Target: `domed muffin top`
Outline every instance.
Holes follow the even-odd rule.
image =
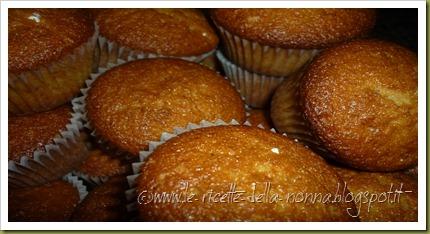
[[[39,221],[51,222],[58,221],[69,221],[73,211],[79,202],[79,191],[71,184],[62,180],[58,180],[38,187],[32,187],[13,190],[9,189],[9,220],[14,221],[23,222],[28,221],[32,222]]]
[[[246,8],[242,9],[216,9],[211,12],[212,17],[216,23],[231,33],[248,40],[255,41],[265,45],[289,48],[322,48],[360,36],[367,33],[373,27],[375,19],[375,12],[370,9],[249,9]]]
[[[417,88],[418,84],[417,61],[417,55],[407,49],[392,43],[375,40],[360,40],[326,50],[311,63],[304,75],[300,90],[301,101],[305,116],[317,136],[328,149],[342,158],[344,162],[354,167],[369,170],[396,170],[410,167],[417,163],[417,111],[418,105]]]
[[[9,116],[8,123],[8,134],[9,160],[19,161],[22,156],[33,157],[33,152],[36,150],[45,150],[44,146],[48,144],[53,143],[53,139],[58,136],[59,136],[60,132],[66,129],[66,125],[70,123],[71,114],[72,110],[70,106],[64,105],[53,110],[30,115],[14,117],[15,116]]]
[[[77,9],[9,9],[8,16],[8,68],[10,73],[18,73],[24,71],[36,69],[41,65],[45,65],[62,57],[89,40],[94,33],[94,25],[89,15],[85,10]]]
[[[215,72],[201,65],[178,59],[144,59],[127,63],[114,68],[101,75],[92,85],[86,99],[86,104],[88,118],[92,126],[101,137],[120,149],[136,155],[147,147],[148,141],[158,140],[164,131],[171,132],[176,127],[185,127],[189,122],[198,123],[202,120],[214,121],[220,119],[227,121],[234,119],[240,122],[245,121],[245,114],[244,105],[239,95],[229,82]]]
[[[193,56],[202,54],[215,49],[218,43],[218,39],[215,33],[206,20],[204,16],[199,10],[193,9],[103,9],[96,12],[96,21],[100,28],[100,34],[108,39],[117,43],[122,46],[147,53],[154,53],[169,56]]]
[[[333,170],[319,157],[301,145],[286,137],[262,129],[241,125],[243,126],[224,126],[210,127],[193,130],[182,134],[169,140],[155,149],[142,164],[140,175],[137,179],[138,208],[141,219],[147,221],[328,221],[354,221],[347,213],[347,208],[355,206],[342,202],[317,203],[294,201],[294,194],[318,193],[322,196],[329,194],[335,194],[339,184],[344,185]],[[193,196],[192,202],[172,202],[160,203],[146,199],[163,192],[168,194],[186,192],[188,196]],[[252,196],[264,193],[268,191],[266,186],[270,186],[269,195],[281,198],[267,202],[253,200]],[[218,199],[225,193],[233,191],[231,185],[241,197],[234,200],[230,198],[221,203]]]

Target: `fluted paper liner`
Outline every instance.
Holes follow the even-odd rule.
[[[315,49],[289,49],[259,44],[258,42],[250,41],[233,34],[215,23],[220,33],[220,36],[223,42],[226,56],[234,63],[250,71],[271,76],[287,76],[296,72],[316,55],[319,50]]]
[[[16,74],[8,73],[8,112],[16,115],[20,115],[46,111],[54,108],[69,102],[72,97],[79,93],[80,89],[91,72],[93,63],[94,51],[98,34],[98,30],[96,26],[94,35],[84,44],[74,49],[72,53],[61,58],[60,60],[49,63],[51,64],[40,66],[37,70],[26,71]]]
[[[262,108],[266,106],[270,101],[270,99],[275,90],[287,77],[282,77],[268,76],[250,72],[234,64],[225,58],[223,54],[218,50],[216,54],[221,63],[226,75],[234,85],[238,91],[245,99],[246,104],[256,108]]]
[[[99,59],[99,67],[106,67],[110,63],[116,63],[117,60],[131,61],[139,59],[150,58],[177,58],[193,62],[199,63],[214,53],[215,49],[206,53],[200,55],[192,56],[169,56],[152,53],[146,53],[141,51],[137,51],[124,46],[119,45],[119,44],[104,37],[99,34],[98,41],[98,45],[100,50]]]
[[[33,186],[41,185],[60,178],[74,169],[87,157],[88,153],[87,147],[85,144],[85,134],[83,131],[83,125],[81,115],[77,113],[73,113],[69,123],[65,126],[65,130],[61,131],[53,140],[53,143],[45,145],[43,150],[34,150],[32,159],[26,156],[21,157],[19,163],[9,159],[8,166],[8,176],[9,186],[13,188]]]
[[[84,182],[77,177],[70,174],[66,174],[62,179],[67,182],[71,184],[78,190],[79,194],[80,202],[88,195],[88,192],[86,186],[82,183]]]

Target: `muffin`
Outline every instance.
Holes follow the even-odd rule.
[[[350,40],[364,35],[370,31],[374,24],[375,18],[375,10],[367,9],[244,9],[215,9],[211,11],[211,16],[220,31],[227,57],[234,63],[247,70],[257,73],[275,76],[286,76],[292,74],[314,56],[316,50],[326,48],[338,43]]]
[[[90,150],[87,158],[74,173],[75,174],[87,182],[94,185],[100,184],[107,180],[110,177],[118,175],[123,175],[130,172],[130,167],[129,163],[122,158],[113,156],[106,153],[99,149],[95,148],[95,149]]]
[[[129,215],[126,209],[126,200],[124,191],[128,186],[127,181],[124,176],[116,176],[108,178],[108,181],[92,190],[80,204],[76,208],[72,216],[71,221],[84,222],[102,222],[125,221],[129,221]]]
[[[133,61],[113,68],[100,75],[91,85],[82,98],[82,105],[75,107],[85,114],[91,128],[104,145],[116,151],[125,152],[133,156],[137,156],[140,150],[147,149],[149,141],[158,140],[162,132],[171,131],[176,127],[184,126],[188,123],[198,123],[203,120],[212,121],[219,119],[226,121],[236,120],[240,122],[245,122],[245,112],[244,105],[239,95],[226,79],[204,66],[179,59],[157,58],[159,59],[146,59]]]
[[[145,160],[135,181],[137,197],[137,207],[140,220],[149,221],[355,221],[347,212],[356,211],[353,202],[326,202],[314,200],[307,195],[309,200],[304,200],[304,194],[334,197],[338,189],[338,185],[343,183],[332,169],[319,157],[309,150],[286,137],[254,127],[230,125],[200,128],[183,133],[158,146]],[[179,199],[168,202],[157,202],[156,197],[162,194],[183,194]]]
[[[337,161],[358,169],[373,171],[392,171],[410,168],[417,164],[418,153],[417,144],[418,139],[417,122],[418,118],[417,75],[417,58],[415,54],[407,49],[392,43],[378,40],[360,40],[341,45],[324,51],[312,62],[299,80],[300,88],[293,88],[298,84],[293,82],[277,90],[272,102],[271,114],[275,127],[282,126],[279,130],[283,132],[298,132],[316,137],[317,141],[330,151]]]
[[[245,9],[215,9],[211,11],[211,16],[220,33],[226,58],[220,52],[218,56],[228,77],[234,81],[236,85],[241,86],[241,94],[247,98],[247,104],[259,108],[264,107],[276,88],[285,79],[296,72],[316,55],[318,51],[338,43],[350,40],[367,34],[374,25],[375,17],[375,11],[368,9]]]
[[[79,166],[82,161],[87,157],[87,149],[85,143],[86,136],[83,132],[81,119],[77,115],[72,116],[72,108],[66,104],[51,111],[16,117],[9,116],[8,121],[8,132],[9,186],[18,186],[19,187],[40,185],[58,179]]]
[[[96,40],[96,34],[93,21],[85,10],[77,9],[16,9],[8,10],[8,110],[10,114],[20,115],[46,111],[64,104],[77,94],[90,74]]]
[[[99,43],[100,49],[100,66],[104,67],[109,62],[115,62],[119,58],[127,61],[132,59],[152,57],[174,57],[181,58],[192,61],[199,62],[211,54],[216,48],[218,43],[218,39],[213,29],[211,28],[203,14],[198,9],[100,9],[94,12],[96,22],[99,27],[100,33]]]
[[[264,129],[268,130],[272,128],[272,126],[269,113],[267,113],[267,111],[259,109],[252,109],[247,112],[249,112],[249,116],[247,117],[247,121],[253,126],[257,126],[261,125]]]
[[[73,183],[62,180],[57,180],[37,187],[33,187],[16,189],[9,189],[8,208],[9,216],[9,221],[16,222],[60,222],[69,221],[70,218],[75,208],[80,201],[80,197],[85,191],[85,187],[77,181],[75,176]]]
[[[364,222],[418,222],[418,189],[417,180],[410,176],[400,173],[386,173],[368,172],[356,171],[344,168],[335,168],[338,173],[345,181],[349,190],[356,199],[356,206],[359,213],[360,220]]]

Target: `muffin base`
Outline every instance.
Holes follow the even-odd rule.
[[[253,107],[257,108],[261,108],[265,107],[268,103],[272,95],[275,90],[287,77],[282,77],[268,76],[250,72],[236,65],[231,62],[218,50],[216,54],[221,63],[223,68],[226,75],[235,86],[238,91],[244,98],[245,103]]]
[[[88,156],[88,150],[86,144],[86,135],[83,131],[83,125],[81,115],[73,113],[70,123],[66,125],[66,130],[62,131],[58,136],[53,139],[53,143],[44,146],[44,150],[37,150],[33,152],[33,157],[31,158],[25,156],[20,158],[20,162],[9,160],[8,167],[8,183],[10,187],[15,188],[41,185],[60,178],[74,169],[79,166],[82,161]]]
[[[200,55],[192,56],[166,56],[153,53],[146,53],[141,51],[137,51],[124,46],[120,46],[118,43],[109,40],[103,36],[99,35],[98,40],[99,54],[97,59],[98,61],[98,67],[107,67],[109,63],[116,63],[116,61],[120,59],[126,61],[131,61],[139,59],[150,58],[164,58],[162,57],[171,58],[177,58],[193,62],[199,63],[214,53],[215,49],[206,53]]]
[[[14,115],[22,115],[49,110],[64,104],[68,102],[74,96],[79,93],[79,89],[83,86],[84,82],[88,77],[92,70],[94,53],[98,32],[97,29],[93,36],[85,43],[76,49],[69,55],[65,56],[58,61],[40,67],[36,70],[22,72],[18,74],[8,73],[8,112]]]
[[[250,71],[271,76],[287,76],[292,74],[299,70],[304,65],[312,59],[319,51],[318,49],[288,49],[259,44],[258,42],[255,42],[244,39],[229,32],[225,29],[215,23],[220,33],[220,36],[224,43],[225,52],[227,57],[236,64]]]

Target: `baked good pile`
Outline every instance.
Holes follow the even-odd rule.
[[[9,221],[101,221],[418,221],[418,88],[417,55],[407,48],[389,41],[372,38],[372,30],[378,18],[376,9],[34,9],[10,9],[8,19],[8,73]]]

